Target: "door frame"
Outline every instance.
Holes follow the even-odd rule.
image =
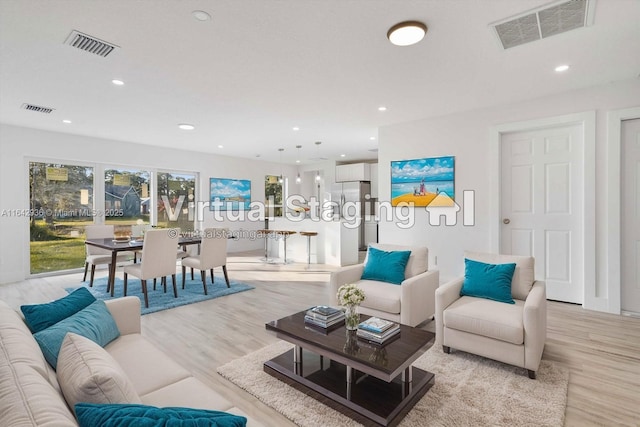
[[[501,199],[501,139],[503,134],[508,133],[538,130],[566,125],[582,125],[584,146],[583,155],[583,172],[584,180],[582,184],[583,194],[583,221],[582,236],[584,244],[582,254],[582,261],[584,282],[583,291],[583,308],[595,309],[596,283],[596,271],[595,242],[596,236],[595,169],[596,111],[587,111],[578,113],[497,125],[490,128],[490,158],[492,162],[489,169],[492,192],[490,214],[491,247],[493,252],[498,253],[500,249],[501,228],[500,223]]]
[[[622,120],[640,119],[640,107],[633,108],[609,111],[607,115],[608,167],[607,204],[608,208],[607,233],[607,289],[609,298],[602,310],[610,313],[621,314],[621,276],[620,272],[621,264],[621,202],[622,160],[621,156],[622,140]]]

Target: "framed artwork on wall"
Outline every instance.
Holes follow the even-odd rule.
[[[391,161],[391,196],[392,206],[397,206],[401,203],[411,203],[418,208],[427,206],[438,196],[453,200],[455,196],[454,180],[455,172],[455,157],[451,156],[395,161]]]
[[[210,178],[210,210],[218,210],[222,211],[233,210],[249,210],[251,201],[251,181],[238,179],[214,178]]]

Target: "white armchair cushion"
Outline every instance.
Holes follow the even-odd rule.
[[[413,277],[428,270],[428,249],[425,247],[420,247],[386,244],[370,244],[370,246],[383,251],[403,251],[410,250],[411,254],[407,262],[405,270],[405,279]],[[363,264],[366,264],[368,256],[368,251],[366,256]]]
[[[370,280],[361,280],[357,282],[358,287],[362,289],[366,296],[365,300],[361,303],[361,306],[393,314],[399,314],[401,307],[401,286],[390,286],[389,283]]]
[[[525,301],[533,285],[535,276],[535,261],[533,257],[527,256],[521,256],[464,251],[465,258],[472,260],[490,264],[497,264],[516,263],[516,268],[513,277],[511,287],[512,298]]]
[[[518,299],[514,305],[506,304],[482,298],[464,296],[452,303],[443,313],[444,327],[512,343],[521,346],[524,342],[523,312],[524,302]]]

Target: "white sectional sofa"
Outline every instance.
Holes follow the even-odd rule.
[[[68,407],[54,371],[45,360],[40,348],[20,314],[0,300],[0,426],[19,427],[23,426],[54,427],[78,426],[73,411]],[[131,381],[143,404],[161,407],[186,407],[221,411],[246,416],[221,395],[197,379],[153,345],[141,335],[140,302],[137,297],[124,297],[105,302],[120,331],[120,336],[104,348],[117,362]],[[247,426],[261,426],[254,420],[248,419]]]

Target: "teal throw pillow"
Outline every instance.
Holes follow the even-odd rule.
[[[464,282],[460,294],[462,296],[470,296],[488,299],[511,304],[515,304],[511,294],[511,284],[516,265],[515,263],[501,264],[488,264],[472,260],[465,259],[465,273]]]
[[[85,308],[97,300],[86,288],[81,287],[64,297],[55,301],[49,303],[32,305],[22,305],[20,308],[25,318],[25,322],[33,334],[45,329]]]
[[[75,411],[80,427],[213,427],[246,427],[247,418],[219,411],[176,407],[170,407],[160,408],[137,404],[101,404],[79,403],[75,405]]]
[[[364,267],[361,279],[381,281],[399,285],[405,280],[405,270],[411,251],[385,251],[370,247],[368,250],[367,262]]]
[[[93,341],[103,347],[110,342],[120,336],[119,330],[111,314],[103,301],[98,300],[82,310],[53,325],[48,328],[38,332],[33,335],[40,347],[48,363],[56,370],[58,354],[64,338],[69,331],[85,337]]]

